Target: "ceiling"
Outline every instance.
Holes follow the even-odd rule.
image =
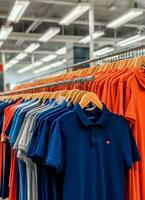
[[[49,53],[53,52],[66,45],[66,43],[72,43],[77,46],[81,45],[78,42],[82,37],[89,34],[88,11],[78,19],[68,26],[59,26],[58,21],[67,13],[79,2],[87,2],[90,0],[81,0],[83,1],[75,0],[30,0],[31,3],[22,17],[18,24],[12,23],[14,28],[11,34],[0,49],[0,54],[4,53],[6,57],[6,63],[8,62],[19,53],[23,51],[28,45],[39,40],[37,39],[50,27],[57,26],[61,28],[60,33],[49,41],[42,44],[40,46],[34,53],[35,59],[38,60],[46,55],[49,55]],[[106,26],[107,23],[116,18],[127,11],[131,8],[135,6],[135,1],[138,7],[145,8],[145,3],[141,0],[100,0],[95,0],[95,30],[104,30],[105,34],[104,36],[95,40],[95,50],[106,45],[113,45],[115,40],[114,39],[115,34],[113,29],[107,29]],[[135,34],[139,31],[145,29],[145,24],[144,22],[145,14],[144,14],[117,29],[117,35],[116,41],[126,38]],[[15,1],[13,0],[0,0],[0,26],[5,25],[8,16],[10,12]],[[7,72],[10,78],[11,74],[16,77],[17,70],[31,63],[31,54],[22,61],[15,66],[14,66]],[[21,79],[28,79],[27,73],[22,75]],[[0,62],[2,62],[2,56],[0,56]]]

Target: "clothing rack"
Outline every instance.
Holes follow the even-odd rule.
[[[46,73],[46,76],[59,72],[63,70],[74,69],[77,67],[86,65],[87,64],[93,63],[93,62],[97,64],[101,64],[100,61],[110,62],[119,60],[124,59],[136,57],[145,55],[145,45],[141,45],[143,46],[139,46],[127,49],[121,51],[117,51],[113,53],[106,56],[100,57],[101,58],[96,58],[81,62],[75,64],[71,66],[59,69],[52,72]],[[86,76],[85,80],[82,78],[72,80],[62,81],[55,83],[47,84],[34,87],[30,88],[22,89],[13,91],[5,92],[0,93],[0,96],[4,95],[15,94],[22,92],[29,91],[37,89],[41,89],[42,88],[54,86],[62,84],[70,84],[78,81],[82,82],[87,81],[90,81],[90,76],[88,80]],[[42,76],[38,77],[41,79]],[[75,82],[72,82],[73,81]]]
[[[54,86],[64,85],[66,84],[79,83],[84,82],[91,81],[95,80],[95,77],[93,76],[89,76],[85,77],[82,77],[71,80],[60,81],[48,84],[44,84],[42,85],[29,88],[22,89],[9,91],[8,92],[4,92],[0,93],[0,96],[5,96],[10,95],[23,93],[39,89],[46,88]]]
[[[118,50],[105,56],[103,56],[81,62],[79,62],[73,65],[63,68],[50,72],[46,73],[46,76],[60,72],[64,70],[74,69],[80,66],[80,67],[92,63],[100,64],[104,62],[106,63],[107,62],[111,62],[124,59],[132,58],[145,55],[145,45],[140,45],[142,46],[137,46],[130,48],[124,49],[120,51],[121,50]],[[39,78],[41,79],[42,77],[42,75],[36,78],[40,79]],[[44,78],[44,75],[43,76]]]

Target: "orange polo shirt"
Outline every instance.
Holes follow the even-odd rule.
[[[125,74],[123,73],[127,70],[117,70],[119,71],[115,71],[117,72],[115,73],[110,77],[107,85],[106,98],[106,105],[109,110],[113,112],[114,111],[114,107],[116,100],[117,92],[117,88],[113,88],[114,84],[114,82],[118,82],[119,79],[122,74]],[[113,93],[112,91],[113,89]]]
[[[108,73],[106,73],[99,78],[97,83],[96,84],[96,93],[99,99],[102,100],[102,97],[101,99],[102,95],[102,92],[104,84],[105,81],[107,77],[111,74],[113,73],[110,72]]]
[[[145,94],[145,83],[143,73],[136,70],[127,71],[124,75],[120,76],[120,79],[118,83],[117,95],[116,100],[115,109],[114,111],[118,114],[124,115],[128,120],[129,121],[133,131],[135,139],[139,149],[141,156],[141,162],[135,164],[131,170],[129,172],[129,190],[128,192],[129,198],[127,199],[132,200],[145,200],[145,193],[144,189],[145,183],[145,147],[144,149],[145,143],[145,139],[144,128],[145,120],[144,116],[145,108],[144,104]]]
[[[12,149],[11,150],[11,165],[10,172],[9,187],[10,187],[9,192],[9,200],[16,200],[18,199],[17,194],[17,169],[18,171],[17,164],[17,156],[16,152]]]
[[[113,106],[114,104],[114,109],[112,110],[116,113],[124,116],[125,112],[124,114],[124,108],[127,103],[128,105],[129,98],[130,100],[130,96],[128,93],[126,96],[126,85],[127,79],[128,81],[133,73],[133,70],[129,70],[131,71],[128,71],[119,77],[114,80],[113,83],[111,91],[112,96],[111,94],[112,98],[113,96],[112,101],[114,98]],[[116,96],[113,97],[114,93],[115,90],[116,92]]]
[[[115,74],[119,71],[115,69],[113,69],[111,73],[105,78],[102,80],[100,84],[102,84],[103,87],[99,89],[102,91],[101,99],[103,103],[104,102],[106,105],[107,106],[107,102],[109,105],[108,100],[110,103],[110,99],[108,99],[109,85],[111,78],[115,75],[117,75]],[[107,107],[109,109],[110,106]]]
[[[142,71],[134,70],[134,74],[131,77],[127,82],[127,90],[126,97],[129,93],[130,97],[130,100],[129,97],[128,105],[126,105],[125,112],[125,117],[130,120],[131,120],[132,124],[132,127],[135,138],[138,145],[141,156],[141,162],[137,163],[134,167],[130,172],[130,185],[131,183],[130,193],[133,196],[130,196],[130,200],[145,200],[145,119],[144,115],[145,111],[145,79],[144,72]],[[135,182],[135,185],[131,184]],[[134,178],[134,182],[132,181]],[[134,193],[134,189],[136,190]],[[133,122],[134,119],[134,124]]]
[[[11,120],[13,116],[15,111],[18,106],[22,101],[23,100],[18,100],[15,104],[11,105],[6,108],[5,108],[4,112],[4,116],[3,125],[1,137],[2,142],[8,139],[6,132],[6,131]]]

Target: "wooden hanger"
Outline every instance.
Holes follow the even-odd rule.
[[[36,94],[37,98],[41,98],[42,100],[42,101],[47,99],[47,97],[48,93],[46,92],[41,92],[41,93],[38,97]]]
[[[121,70],[122,69],[126,69],[127,68],[127,64],[129,60],[130,59],[125,59],[123,63],[122,64]]]
[[[143,69],[141,68],[145,67],[145,57],[143,56],[139,56],[141,57],[136,58],[133,64],[134,64],[134,67],[138,69]]]
[[[96,94],[92,92],[87,92],[83,97],[80,102],[81,103],[79,103],[82,109],[83,109],[91,103],[96,106],[100,109],[103,110],[103,106],[102,102],[101,102]]]
[[[137,68],[137,66],[135,62],[136,62],[136,58],[132,58],[131,60],[130,58],[129,68],[133,69],[131,68]]]
[[[97,64],[99,65],[96,67],[96,73],[100,72],[102,70],[100,69],[102,65],[101,64]]]
[[[91,68],[87,68],[87,75],[92,75],[94,71],[96,68],[97,67],[89,67]]]
[[[74,99],[72,99],[73,104],[79,103],[83,97],[87,92],[88,91],[82,91],[84,90],[81,91],[76,95]]]
[[[64,91],[60,91],[59,96],[65,96],[63,97],[67,96],[68,92],[69,94],[69,90],[62,90]]]
[[[58,94],[56,100],[59,102],[62,98],[63,96],[64,98],[67,102],[66,97],[68,94],[70,90],[65,90],[58,92]]]
[[[104,68],[106,64],[101,64],[99,68],[98,67],[98,72],[99,72],[103,71],[103,67]]]
[[[111,66],[114,64],[112,63],[106,63],[104,66],[102,71],[106,72],[108,69],[111,69]]]
[[[74,90],[70,90],[70,91],[66,97],[66,99],[67,103],[70,99],[74,99],[72,98],[78,94],[80,90],[76,89],[72,89]]]
[[[131,68],[131,64],[133,61],[133,59],[129,58],[128,60],[127,58],[126,64],[126,68],[130,69]]]
[[[98,72],[99,65],[98,65],[94,67],[93,67],[92,71],[90,75],[92,74],[93,75],[97,74],[95,73]]]
[[[109,69],[113,69],[114,67],[114,62],[109,62],[111,63],[106,63],[104,68],[104,72],[105,72]]]

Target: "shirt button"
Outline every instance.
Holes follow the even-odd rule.
[[[96,145],[97,143],[96,136],[93,134],[91,134],[91,139],[92,145]]]
[[[112,142],[110,140],[105,140],[107,141],[104,143],[109,144]]]

